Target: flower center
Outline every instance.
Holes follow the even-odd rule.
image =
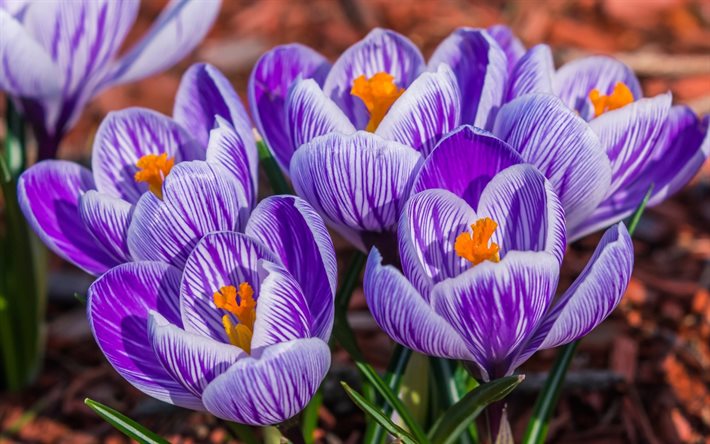
[[[230,315],[226,313],[222,318],[222,322],[226,333],[231,343],[249,353],[251,352],[251,341],[253,334],[254,325],[256,318],[256,302],[253,297],[254,292],[251,286],[246,282],[242,282],[238,289],[233,286],[222,286],[219,291],[214,293],[213,298],[214,302],[218,309],[222,309],[236,316],[239,322],[235,326]]]
[[[496,243],[489,242],[498,224],[490,218],[486,217],[478,220],[471,225],[472,233],[466,231],[457,236],[454,247],[457,255],[469,261],[473,265],[477,265],[486,260],[496,262],[500,262],[499,247]]]
[[[589,97],[594,107],[595,117],[597,117],[608,111],[615,110],[633,102],[634,98],[630,89],[622,82],[618,82],[615,86],[611,94],[607,95],[601,95],[600,91],[595,88],[589,93]]]
[[[148,184],[149,190],[162,199],[162,186],[165,179],[174,165],[174,158],[169,158],[166,153],[158,155],[154,154],[148,154],[141,157],[136,164],[139,170],[134,174],[134,180],[139,183],[144,182]]]
[[[386,72],[379,72],[368,79],[363,75],[356,78],[351,89],[351,94],[361,99],[365,105],[371,116],[366,128],[367,131],[374,132],[391,106],[403,93],[404,89],[397,86],[394,82],[394,77]]]

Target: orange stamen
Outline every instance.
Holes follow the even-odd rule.
[[[496,243],[489,242],[498,224],[490,218],[486,217],[478,220],[471,225],[472,233],[466,231],[457,236],[454,247],[457,255],[469,261],[473,265],[477,265],[486,260],[496,262],[500,262],[499,247]]]
[[[598,89],[593,89],[589,94],[589,98],[594,106],[595,117],[597,117],[608,111],[614,110],[620,108],[633,102],[634,98],[630,89],[622,82],[618,82],[615,86],[611,94],[607,95],[602,95]]]
[[[361,99],[365,105],[370,114],[370,119],[367,125],[366,130],[371,132],[375,131],[392,105],[403,93],[404,89],[397,86],[394,82],[394,77],[386,72],[380,72],[367,79],[363,74],[354,80],[351,90],[351,94]]]
[[[218,309],[222,309],[232,314],[237,317],[239,323],[235,325],[232,320],[229,314],[225,314],[222,319],[226,334],[232,344],[241,348],[249,354],[251,351],[251,340],[253,335],[254,325],[256,318],[256,302],[253,297],[254,292],[251,286],[247,282],[242,282],[239,286],[239,290],[233,286],[222,286],[219,291],[213,294],[213,300]]]
[[[158,155],[154,154],[148,154],[143,156],[137,161],[136,165],[139,169],[134,176],[135,182],[145,182],[149,185],[149,190],[162,199],[162,186],[165,179],[174,165],[174,158],[168,158],[167,153]]]

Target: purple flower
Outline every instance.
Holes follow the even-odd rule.
[[[555,347],[575,340],[586,334],[606,318],[618,303],[629,280],[633,264],[633,246],[623,223],[609,228],[583,272],[565,292],[556,298],[560,266],[566,248],[564,210],[552,184],[533,166],[523,163],[515,150],[493,136],[466,127],[452,136],[457,143],[446,144],[446,138],[424,163],[413,185],[415,192],[406,204],[399,220],[398,241],[403,273],[391,265],[383,266],[381,253],[375,248],[370,252],[365,273],[365,293],[371,312],[381,328],[396,341],[423,354],[467,361],[487,380],[510,374],[537,350]],[[440,149],[454,155],[454,148],[460,148],[458,164],[438,165]]]
[[[334,248],[323,222],[306,202],[294,196],[271,196],[256,207],[241,233],[230,231],[211,232],[197,242],[184,247],[186,259],[182,270],[168,263],[151,260],[123,264],[109,270],[90,287],[88,294],[88,317],[97,343],[111,364],[124,378],[141,391],[160,400],[195,410],[205,410],[223,419],[256,425],[276,424],[290,418],[303,409],[318,388],[330,365],[330,352],[327,342],[332,328],[337,269]],[[184,181],[181,190],[175,193],[173,202],[155,202],[162,208],[153,215],[138,212],[154,209],[147,192],[138,204],[133,222],[145,218],[142,228],[152,227],[151,239],[141,246],[142,258],[162,259],[169,250],[181,242],[175,240],[196,227],[214,225],[221,217],[229,217],[229,189],[223,187],[218,174],[210,174],[201,162],[187,162],[183,176],[176,179],[177,171],[167,178]],[[206,194],[201,190],[210,182],[215,192]],[[186,170],[199,165],[192,173]]]
[[[63,134],[72,127],[87,102],[104,89],[113,85],[138,80],[169,68],[190,52],[203,38],[211,26],[219,10],[220,0],[201,1],[172,0],[143,38],[119,58],[118,52],[137,16],[139,1],[84,0],[0,3],[0,27],[3,31],[3,37],[0,41],[0,90],[11,96],[33,126],[39,145],[39,160],[53,158]]]
[[[41,161],[23,173],[18,184],[18,196],[22,210],[33,229],[48,247],[65,259],[92,274],[100,274],[117,264],[141,258],[131,245],[130,227],[135,204],[142,200],[174,202],[174,194],[183,192],[179,180],[172,181],[171,177],[184,169],[193,171],[197,166],[182,166],[183,161],[206,160],[207,165],[199,168],[217,170],[229,187],[238,188],[238,197],[230,201],[234,217],[243,222],[256,201],[257,173],[257,153],[247,114],[234,90],[220,72],[210,65],[198,64],[191,67],[183,77],[176,99],[173,119],[148,109],[132,108],[109,114],[100,125],[94,141],[91,171],[76,163],[60,160]],[[235,229],[231,224],[220,229]]]

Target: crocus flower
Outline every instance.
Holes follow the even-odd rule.
[[[4,30],[0,43],[0,90],[12,97],[19,108],[32,125],[39,145],[39,160],[54,157],[60,140],[76,121],[87,102],[101,91],[113,85],[138,80],[169,68],[190,52],[203,38],[211,26],[219,11],[220,1],[172,0],[142,39],[122,56],[118,56],[119,49],[136,19],[139,7],[139,0],[114,1],[110,0],[48,0],[39,2],[0,2],[0,29]]]
[[[195,410],[204,410],[226,420],[255,425],[277,424],[293,416],[303,409],[318,388],[330,365],[330,352],[327,344],[333,324],[333,304],[337,273],[334,248],[323,222],[306,202],[294,196],[271,196],[256,207],[241,233],[230,231],[212,232],[186,248],[184,269],[159,261],[145,261],[122,264],[106,272],[89,289],[87,303],[89,321],[96,341],[110,363],[127,381],[146,394],[163,401]],[[142,246],[145,256],[164,257],[192,227],[213,225],[221,218],[230,216],[229,190],[220,174],[221,166],[212,167],[198,161],[175,166],[183,169],[168,176],[166,183],[178,181],[180,189],[165,190],[166,201],[156,202],[164,219],[160,221],[145,213],[134,215],[134,221],[147,216],[155,241]],[[173,191],[171,202],[166,198]]]
[[[183,161],[199,159],[224,168],[223,173],[241,190],[235,214],[245,219],[256,200],[257,172],[257,153],[248,117],[236,93],[221,73],[210,65],[196,64],[184,74],[176,99],[173,119],[148,109],[133,108],[111,113],[102,122],[94,140],[91,171],[77,163],[61,160],[44,160],[23,172],[18,184],[18,197],[22,210],[33,229],[48,247],[65,259],[92,274],[100,274],[118,264],[140,258],[133,251],[128,239],[130,221],[136,204],[145,193],[157,199],[172,200],[172,191],[164,190],[163,183]]]
[[[425,162],[414,184],[416,191],[404,207],[398,227],[399,251],[403,273],[391,265],[383,265],[380,251],[373,247],[367,262],[364,287],[369,308],[380,327],[397,342],[424,354],[464,361],[485,380],[509,375],[537,350],[550,348],[571,342],[586,334],[606,318],[618,303],[630,278],[633,262],[632,242],[624,225],[618,224],[608,229],[589,262],[576,281],[556,298],[560,266],[566,248],[564,211],[551,183],[532,165],[521,163],[516,151],[491,135],[466,131],[457,137],[469,136],[458,168],[443,174],[436,164],[438,150],[447,148],[443,141]],[[468,153],[477,157],[469,161]]]

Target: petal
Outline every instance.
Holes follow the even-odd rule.
[[[610,182],[611,172],[608,160],[598,138],[588,125],[554,96],[542,94],[531,94],[514,100],[502,107],[498,114],[493,132],[515,148],[526,161],[534,165],[550,180],[563,205],[568,225],[573,226],[584,220],[598,205],[607,194]]]
[[[137,202],[141,195],[148,190],[148,184],[136,182],[134,176],[138,169],[136,163],[144,155],[165,153],[177,163],[183,161],[204,158],[203,151],[187,133],[175,121],[164,115],[145,108],[130,108],[109,113],[99,127],[94,141],[92,157],[92,167],[98,191],[133,203]]]
[[[438,315],[426,301],[398,270],[392,266],[383,266],[381,254],[373,247],[368,258],[364,280],[364,290],[369,308],[378,325],[395,341],[426,355],[455,359],[470,360],[471,358],[462,339],[443,318]]]
[[[459,126],[461,113],[460,94],[455,76],[448,66],[441,65],[436,72],[421,74],[392,106],[376,130],[376,134],[388,140],[393,140],[414,148],[421,152],[424,156],[428,155],[442,136]]]
[[[286,123],[290,133],[291,151],[283,150],[280,154],[286,160],[290,161],[294,151],[303,144],[309,142],[316,137],[333,132],[339,132],[345,134],[355,133],[355,128],[338,106],[329,98],[323,92],[314,79],[297,80],[288,95],[286,103]]]
[[[326,343],[319,339],[313,338],[288,342],[266,348],[261,356],[242,359],[213,381],[204,392],[203,401],[211,414],[223,419],[253,425],[267,425],[280,423],[294,416],[304,408],[318,389],[330,366],[330,351]]]
[[[181,323],[177,306],[180,271],[166,264],[150,262],[127,263],[111,269],[92,284],[88,291],[87,304],[87,312],[88,320],[97,343],[109,362],[119,374],[135,387],[147,394],[160,400],[191,409],[204,410],[201,401],[190,393],[167,372],[159,361],[152,348],[148,330],[148,313],[152,310],[158,312],[170,322],[180,327]]]
[[[333,321],[334,299],[337,281],[337,263],[333,243],[322,219],[308,203],[299,197],[291,196],[272,196],[263,200],[253,212],[245,229],[246,234],[261,241],[280,258],[281,262],[301,287],[313,318],[312,333],[327,342],[330,337]]]
[[[262,278],[256,311],[256,318],[251,345],[252,350],[298,339],[311,337],[311,326],[313,322],[310,311],[302,291],[296,280],[282,266],[261,260],[260,265],[260,272]]]
[[[132,208],[129,203],[121,199],[105,195],[94,190],[90,190],[80,196],[78,210],[81,220],[88,231],[95,239],[117,263],[126,262],[132,260],[127,245],[127,230],[131,218]]]
[[[80,195],[94,188],[94,183],[90,171],[76,163],[57,160],[49,160],[38,163],[24,172],[20,177],[18,184],[18,199],[23,213],[29,224],[45,245],[60,256],[91,274],[97,275],[120,263],[98,243],[81,221],[78,208]]]
[[[229,122],[220,116],[216,116],[216,127],[210,131],[209,142],[207,146],[206,161],[223,167],[231,173],[238,186],[242,189],[251,207],[256,203],[258,180],[258,155],[253,138],[244,138],[242,133],[237,132]]]
[[[289,44],[275,47],[260,57],[253,69],[250,76],[248,86],[248,93],[251,112],[258,130],[276,159],[284,170],[288,170],[293,148],[290,142],[288,127],[286,123],[286,113],[285,104],[290,87],[299,78],[308,79],[312,78],[321,86],[329,69],[330,65],[326,58],[310,48],[300,44]]]
[[[114,64],[108,79],[112,84],[132,82],[168,69],[187,55],[201,42],[211,27],[218,14],[221,4],[221,0],[171,0],[151,26],[143,38],[118,60]]]
[[[529,163],[512,166],[495,176],[484,190],[479,201],[478,217],[489,217],[499,224],[492,239],[500,246],[502,258],[510,251],[545,251],[554,255],[560,264],[564,256],[566,246],[565,217],[561,204],[551,185],[539,171]]]
[[[428,64],[430,70],[436,69],[440,64],[448,64],[454,72],[460,88],[462,113],[461,122],[486,129],[490,113],[503,103],[508,76],[506,55],[493,38],[484,30],[468,28],[458,28],[437,47]]]
[[[128,247],[133,257],[138,260],[153,260],[170,263],[179,267],[183,266],[192,249],[205,234],[220,231],[240,231],[245,224],[249,214],[249,203],[244,192],[225,169],[217,165],[196,161],[180,163],[172,169],[163,186],[163,196],[162,200],[151,192],[145,193],[135,206],[133,217],[128,232]]]
[[[488,182],[499,172],[508,167],[522,162],[520,155],[508,145],[487,132],[466,124],[443,138],[425,161],[415,181],[413,192],[417,193],[427,189],[441,188],[449,191],[462,198],[475,209],[481,194]]]
[[[399,247],[402,269],[409,280],[428,302],[432,286],[442,280],[456,276],[470,267],[470,263],[456,254],[454,250],[455,241],[458,235],[468,230],[469,225],[477,221],[476,213],[464,200],[446,190],[432,189],[413,195],[406,204],[399,221],[398,233],[399,239]]]
[[[517,350],[529,337],[544,314],[555,291],[559,274],[559,263],[555,257],[545,252],[525,252],[513,251],[498,263],[486,261],[453,279],[446,280],[436,285],[432,291],[432,301],[435,311],[445,318],[463,338],[486,380],[504,376],[512,372],[511,364]]]
[[[180,295],[181,312],[186,331],[197,333],[229,344],[222,322],[222,317],[225,313],[214,305],[213,295],[224,286],[237,286],[246,281],[254,291],[254,296],[258,304],[261,282],[258,267],[259,260],[277,261],[263,244],[241,233],[229,232],[219,232],[205,235],[192,251],[185,265]]]
[[[0,8],[0,29],[4,29],[0,45],[0,89],[9,95],[27,97],[39,97],[58,93],[61,88],[60,80],[56,75],[58,68],[53,62],[48,52],[26,32],[21,23],[4,10]]]
[[[507,99],[509,101],[526,94],[535,93],[553,94],[553,88],[552,84],[555,73],[554,63],[551,51],[549,46],[544,44],[539,44],[530,49],[519,61],[511,74],[510,81],[508,86]]]
[[[151,310],[149,314],[148,329],[148,338],[157,359],[171,377],[199,399],[208,384],[241,358],[247,355],[243,350],[230,344],[226,344],[198,334],[188,332],[174,325],[157,312]]]
[[[387,141],[373,134],[360,131],[351,135],[333,133],[315,139],[297,150],[291,162],[291,177],[297,193],[306,200],[335,227],[359,231],[379,233],[392,230],[410,191],[413,177],[421,161],[420,153],[399,143]],[[367,247],[359,241],[357,246],[363,250]]]
[[[591,120],[595,114],[589,98],[590,91],[597,88],[603,96],[611,93],[617,83],[622,82],[631,90],[634,99],[639,100],[643,95],[639,81],[631,69],[623,63],[609,56],[593,56],[579,59],[563,65],[556,73],[553,86],[556,94],[560,97],[567,106],[578,112],[583,119]]]
[[[397,86],[406,89],[414,81],[424,68],[424,61],[420,51],[407,37],[393,31],[377,28],[371,31],[364,39],[356,43],[346,50],[336,61],[325,80],[323,90],[345,113],[357,129],[364,129],[367,125],[369,118],[369,114],[360,98],[351,95],[351,90],[354,80],[361,75],[370,78],[381,71],[392,75]]]
[[[507,59],[508,71],[511,72],[520,59],[525,55],[525,48],[521,41],[517,38],[509,27],[505,25],[495,25],[488,28],[487,29],[488,34],[495,40],[504,52]]]
[[[202,146],[206,146],[209,139],[209,133],[215,125],[215,115],[227,120],[248,146],[255,145],[251,123],[248,115],[239,97],[229,81],[216,67],[205,63],[195,63],[183,75],[175,99],[173,114],[175,121],[182,125],[193,138]]]

